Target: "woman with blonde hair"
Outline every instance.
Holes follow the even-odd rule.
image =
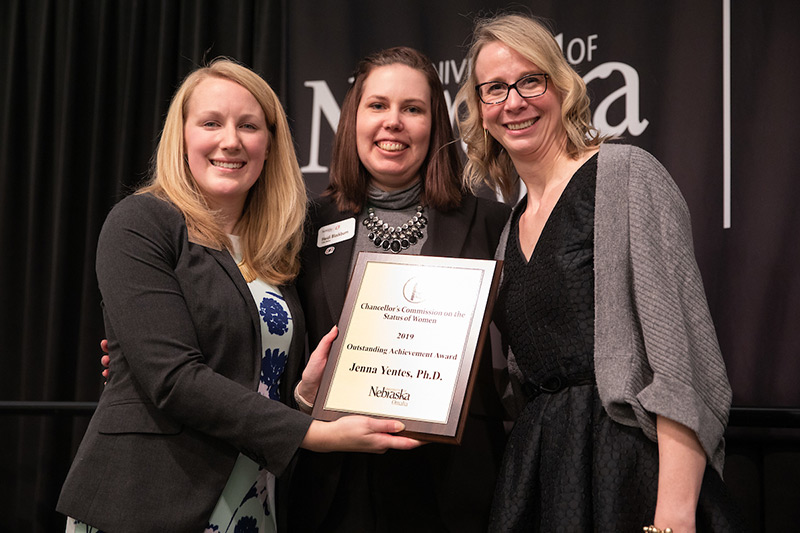
[[[736,531],[742,527],[721,482],[725,433],[731,392],[694,255],[687,206],[667,171],[647,152],[631,146],[611,144],[593,128],[584,81],[567,63],[552,33],[538,21],[523,15],[505,15],[477,21],[468,58],[473,69],[458,95],[460,128],[469,155],[465,175],[470,186],[485,181],[513,200],[520,180],[528,192],[515,208],[498,245],[497,258],[505,260],[495,318],[508,345],[509,396],[519,412],[506,449],[493,504],[490,531]]]
[[[305,211],[305,191],[285,116],[276,95],[258,75],[233,61],[220,59],[191,73],[182,83],[169,107],[149,184],[116,205],[107,218],[99,238],[96,266],[111,357],[110,376],[61,492],[57,510],[68,515],[67,531],[215,531],[236,530],[275,531],[275,483],[299,449],[379,452],[418,445],[417,441],[389,434],[403,429],[400,422],[348,416],[334,422],[319,422],[293,408],[291,387],[298,380],[303,359],[305,323],[293,282],[298,272]],[[328,333],[310,359],[317,376],[336,331]]]

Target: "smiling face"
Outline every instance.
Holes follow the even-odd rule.
[[[184,141],[189,168],[198,187],[212,208],[220,209],[236,221],[240,215],[248,192],[262,172],[269,147],[269,134],[263,110],[256,99],[247,89],[232,81],[221,78],[209,77],[200,82],[193,91],[187,104],[184,126]]]
[[[481,104],[483,127],[506,149],[513,161],[534,160],[543,158],[549,154],[558,153],[565,148],[566,134],[561,121],[561,97],[554,85],[550,82],[544,95],[531,98],[522,98],[518,92],[512,89],[506,101],[500,104]],[[475,72],[478,84],[493,81],[505,82],[510,85],[526,75],[543,72],[540,68],[513,49],[500,42],[495,41],[485,45],[478,54],[475,63]]]
[[[419,170],[428,152],[431,133],[431,102],[430,87],[423,73],[402,63],[374,68],[364,81],[362,94],[358,107],[356,119],[357,150],[360,160],[371,176],[373,184],[386,191],[399,190],[406,188],[419,178]]]

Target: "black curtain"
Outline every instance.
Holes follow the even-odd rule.
[[[103,221],[111,206],[145,178],[170,97],[182,78],[196,66],[218,55],[230,56],[255,69],[281,94],[282,70],[282,28],[285,8],[282,1],[226,0],[3,0],[0,4],[0,80],[0,210],[0,251],[0,349],[2,353],[0,400],[96,401],[102,389],[98,341],[104,335],[94,268],[95,242]],[[88,423],[88,417],[0,415],[0,531],[57,531],[64,528],[64,519],[54,511],[55,501],[72,457]]]

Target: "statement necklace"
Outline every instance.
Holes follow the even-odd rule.
[[[424,207],[418,204],[416,214],[401,226],[390,226],[375,215],[373,207],[368,209],[368,217],[362,221],[369,232],[368,238],[375,246],[394,253],[398,253],[417,243],[423,236],[422,230],[427,226],[427,218],[423,215]]]

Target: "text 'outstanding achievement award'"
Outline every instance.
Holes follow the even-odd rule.
[[[330,421],[350,413],[396,419],[405,423],[407,435],[426,440],[456,443],[460,440],[481,351],[487,332],[501,266],[499,261],[370,253],[361,252],[358,256],[339,323],[340,333],[333,345],[313,410],[314,418]]]

